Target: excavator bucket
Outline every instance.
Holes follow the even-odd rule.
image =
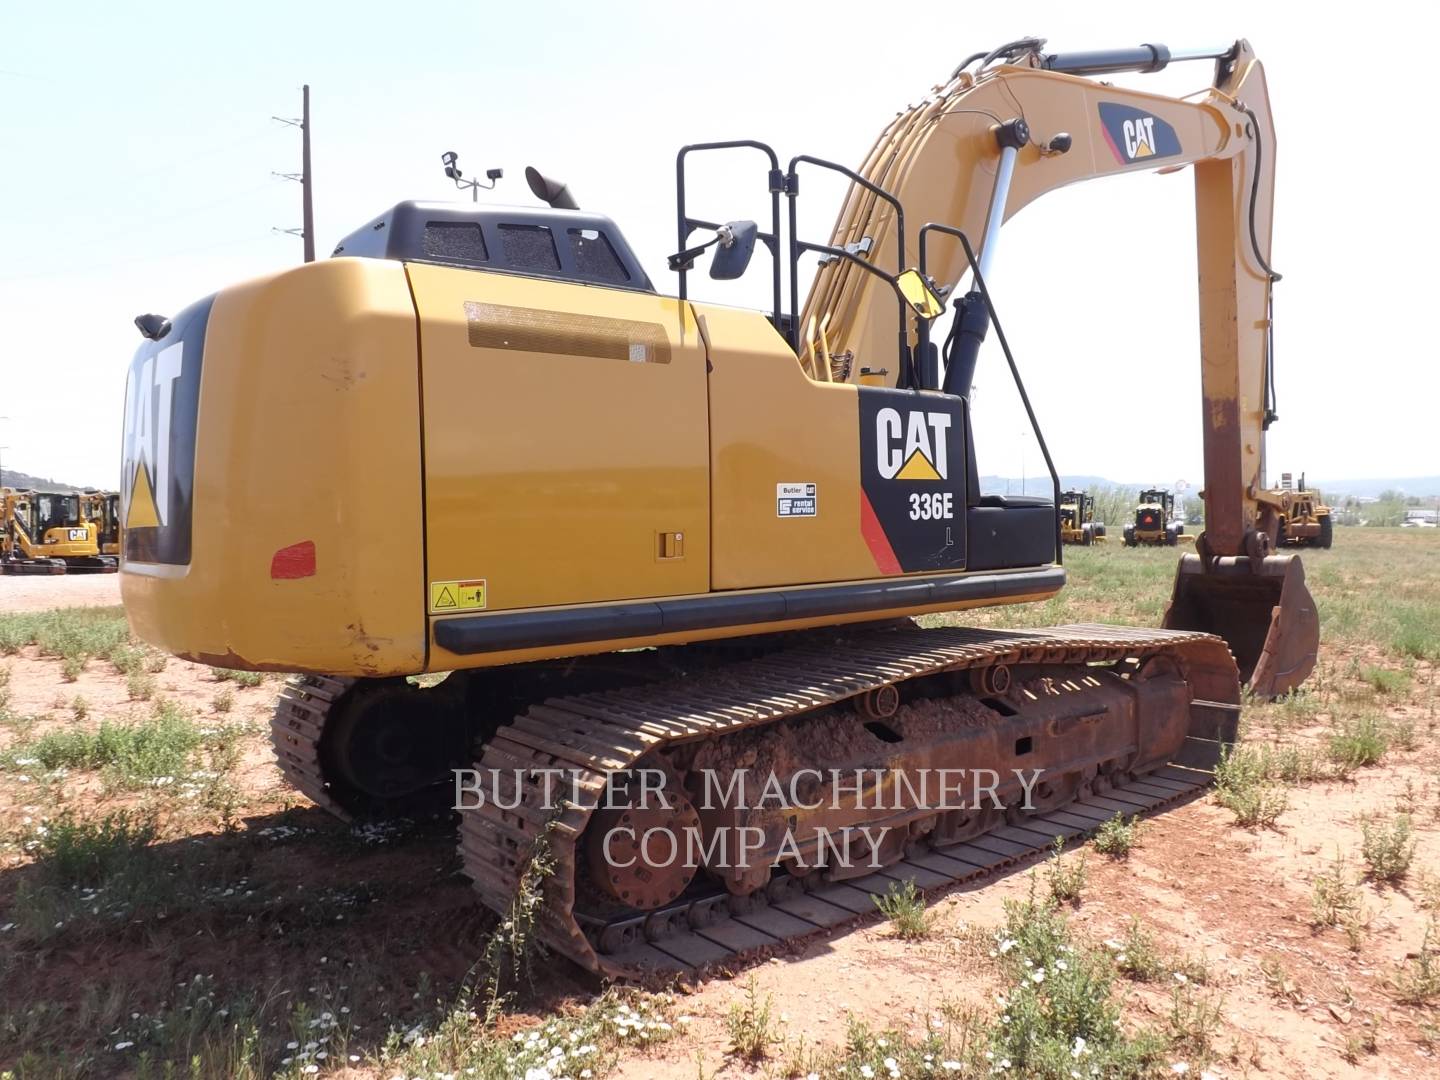
[[[1242,557],[1212,558],[1208,567],[1197,553],[1181,557],[1170,604],[1164,616],[1163,627],[1212,633],[1224,638],[1234,655],[1243,681],[1254,695],[1267,699],[1281,696],[1299,687],[1315,667],[1319,641],[1319,621],[1316,605],[1306,585],[1301,560],[1297,555],[1273,555],[1257,561]]]

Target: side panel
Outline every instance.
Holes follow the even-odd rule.
[[[420,671],[426,660],[418,367],[415,314],[402,265],[375,260],[333,259],[236,286],[216,294],[203,327],[176,326],[162,341],[141,347],[130,370],[120,513],[125,532],[121,590],[132,625],[145,640],[200,662],[233,667],[378,675]],[[175,392],[196,376],[198,397]],[[177,477],[190,479],[182,499]]]
[[[705,321],[711,361],[710,390],[711,456],[714,490],[712,576],[715,589],[740,589],[874,578],[888,572],[878,565],[863,539],[859,475],[860,447],[857,388],[849,384],[818,384],[804,375],[791,349],[762,316],[751,311],[696,305],[697,316]],[[784,494],[789,485],[801,485],[795,495]]]
[[[676,300],[649,294],[422,264],[407,265],[421,323],[425,436],[427,552],[431,615],[455,614],[454,601],[474,612],[706,592],[709,588],[710,503],[705,358],[690,308]],[[444,582],[465,583],[446,596]]]

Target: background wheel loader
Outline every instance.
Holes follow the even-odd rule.
[[[895,117],[858,170],[746,139],[684,146],[677,156],[676,295],[656,289],[613,220],[581,208],[566,186],[529,170],[542,209],[402,202],[342,240],[332,258],[225,288],[172,316],[143,315],[126,391],[122,489],[123,601],[144,640],[204,665],[295,672],[271,721],[279,766],[314,802],[345,818],[443,811],[461,799],[461,858],[483,902],[507,912],[541,845],[553,860],[538,918],[546,941],[603,974],[712,963],[874,907],[856,881],[886,865],[936,884],[1050,845],[1052,824],[1024,823],[1101,793],[1143,785],[1142,808],[1189,790],[1235,734],[1243,682],[1267,697],[1300,685],[1314,665],[1319,623],[1296,556],[1275,556],[1258,523],[1270,353],[1265,327],[1274,147],[1263,69],[1248,45],[1049,54],[1032,38],[973,54],[922,102]],[[910,616],[1048,599],[1063,586],[1058,475],[1030,410],[1053,483],[1052,498],[998,497],[980,491],[969,395],[981,341],[992,329],[1023,402],[1029,403],[987,279],[1004,218],[1043,193],[1079,180],[1191,165],[1197,188],[1207,531],[1181,565],[1165,628],[921,629]],[[688,171],[713,154],[744,155],[766,222],[699,217],[687,194]],[[1089,76],[1158,69],[1181,58],[1214,65],[1214,91],[1178,100],[1114,87]],[[706,257],[715,281],[739,278],[758,252],[772,304],[764,313],[690,299],[689,274]],[[824,172],[851,182],[828,242],[799,235],[801,179]],[[921,789],[934,769],[991,770],[1003,775],[991,802],[951,807]],[[811,798],[813,777],[859,772],[911,791],[880,806]],[[743,792],[747,770],[800,794],[758,807]],[[704,854],[675,861],[642,850],[638,830]],[[801,259],[825,258],[802,305]],[[942,346],[934,337],[944,295],[956,314]],[[370,519],[375,489],[387,492],[385,528]],[[744,859],[723,841],[759,837]],[[1030,799],[1012,777],[1043,776]],[[425,689],[408,676],[449,672]]]
[[[1094,497],[1087,492],[1072,489],[1061,493],[1059,507],[1061,543],[1088,546],[1096,542],[1104,542],[1106,535],[1105,523],[1094,521]]]

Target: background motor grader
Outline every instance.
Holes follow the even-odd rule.
[[[1290,473],[1282,473],[1280,488],[1263,492],[1262,499],[1278,516],[1275,526],[1278,545],[1310,546],[1328,549],[1332,546],[1334,525],[1331,507],[1324,504],[1321,493],[1307,488],[1303,472],[1298,487],[1292,485]]]
[[[1088,492],[1071,489],[1062,493],[1059,501],[1060,535],[1062,543],[1088,546],[1097,541],[1104,541],[1106,534],[1105,523],[1094,521],[1094,497]]]
[[[1123,531],[1125,545],[1132,547],[1139,545],[1155,545],[1176,546],[1184,532],[1184,521],[1175,517],[1174,496],[1169,490],[1147,489],[1140,493],[1139,500],[1134,512],[1134,522],[1126,525]]]

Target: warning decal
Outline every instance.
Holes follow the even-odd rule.
[[[486,582],[483,578],[472,580],[430,582],[430,612],[435,613],[448,613],[466,610],[477,610],[486,608]]]

